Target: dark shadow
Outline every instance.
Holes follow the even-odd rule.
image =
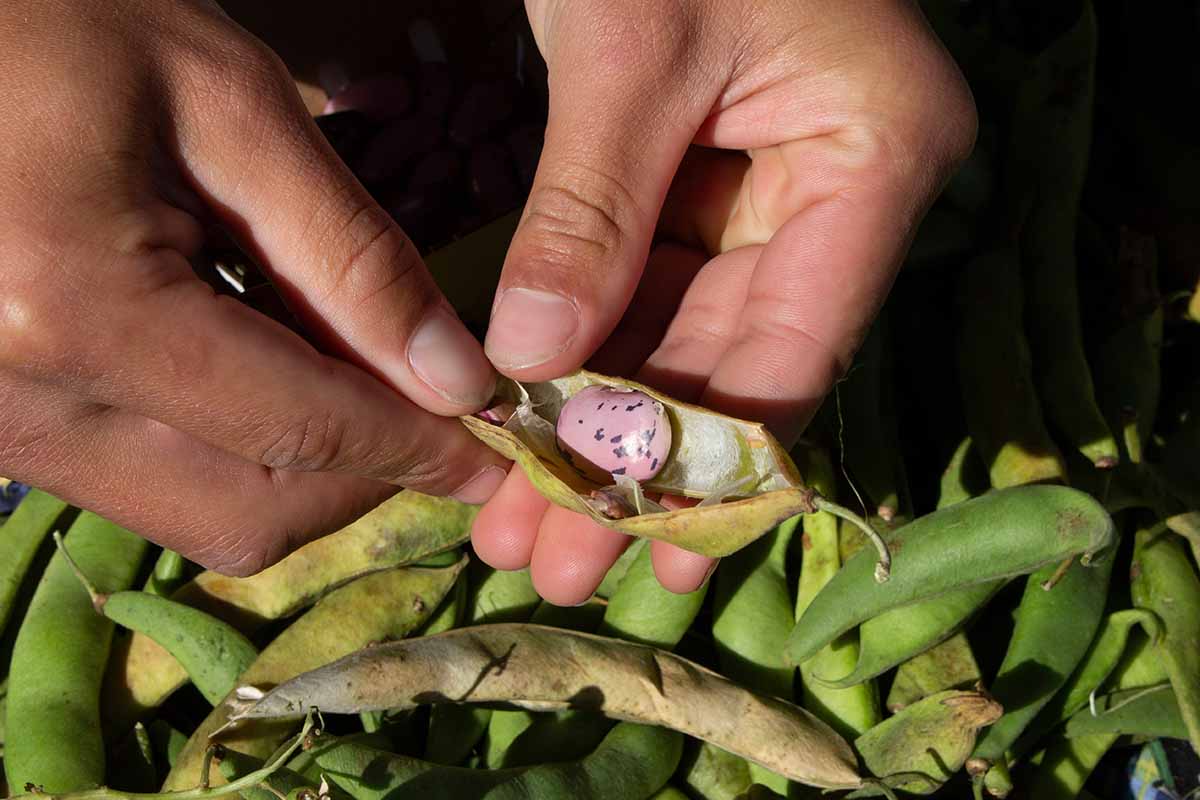
[[[1042,701],[1058,690],[1065,676],[1038,662],[1028,659],[998,678],[991,687],[991,692],[995,698],[1003,707],[1006,714],[1017,712],[1031,705]]]

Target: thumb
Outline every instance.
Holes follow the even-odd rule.
[[[259,259],[310,333],[336,354],[370,372],[428,411],[444,415],[466,414],[479,409],[492,397],[495,375],[477,341],[471,336],[440,292],[410,240],[337,157],[306,112],[285,68],[274,54],[254,41],[239,53],[222,55],[234,65],[216,70],[206,63],[202,81],[220,81],[230,88],[191,93],[182,98],[183,112],[177,121],[179,158],[237,235]]]
[[[619,321],[641,276],[661,206],[678,164],[714,100],[689,91],[689,25],[677,14],[651,19],[659,2],[634,1],[609,3],[529,2],[530,19],[549,71],[549,115],[543,151],[527,204],[506,258],[485,343],[487,356],[500,371],[517,379],[538,380],[552,378],[578,368],[597,350]]]

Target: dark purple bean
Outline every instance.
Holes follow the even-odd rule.
[[[343,162],[352,166],[357,163],[367,142],[375,131],[375,127],[365,115],[357,111],[344,111],[333,114],[323,115],[315,118],[316,124]]]
[[[352,82],[329,99],[323,113],[330,114],[346,110],[358,110],[375,120],[389,120],[403,116],[410,108],[412,101],[412,91],[409,81],[402,75],[391,73],[383,73]]]
[[[512,116],[517,99],[517,90],[513,81],[505,79],[491,79],[471,85],[454,112],[449,127],[450,139],[461,145],[470,145],[483,140]]]
[[[433,121],[439,125],[443,124],[448,113],[452,100],[454,80],[448,64],[437,62],[422,62],[418,68],[417,105],[417,114]]]
[[[544,137],[544,133],[541,127],[530,125],[523,125],[510,132],[507,138],[507,142],[509,149],[513,155],[517,175],[523,189],[527,190],[531,187],[541,153]]]
[[[389,192],[384,202],[385,207],[396,221],[410,236],[420,251],[425,252],[434,244],[443,241],[455,232],[456,222],[454,211],[463,197],[460,186],[461,166],[457,154],[452,151],[442,150],[427,154],[417,163],[410,179],[393,193]]]
[[[508,148],[494,143],[482,143],[471,152],[469,172],[471,193],[486,218],[497,217],[519,206],[524,193],[518,183]]]
[[[377,133],[368,144],[356,171],[362,181],[369,183],[377,183],[392,180],[400,176],[411,161],[428,153],[436,147],[443,134],[437,122],[418,113],[414,116],[393,121]]]

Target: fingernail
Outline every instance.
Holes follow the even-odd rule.
[[[475,339],[445,308],[438,307],[429,312],[410,339],[408,350],[409,363],[414,373],[440,396],[453,403],[478,407],[491,399],[495,389],[495,374]]]
[[[712,577],[720,563],[719,559],[713,562],[708,568],[700,585],[703,586]]]
[[[489,466],[482,470],[451,494],[451,498],[472,505],[480,505],[487,501],[499,488],[507,474],[503,469],[497,466]]]
[[[484,349],[492,363],[502,368],[517,369],[535,366],[546,362],[565,351],[575,336],[579,325],[579,313],[574,304],[563,296],[549,292],[522,288],[511,288],[504,291],[489,325]]]

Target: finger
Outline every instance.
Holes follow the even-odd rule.
[[[530,564],[540,522],[550,504],[530,483],[521,468],[513,468],[504,482],[478,514],[472,526],[472,546],[480,559],[496,569],[507,570],[522,569]]]
[[[702,395],[710,376],[736,331],[758,255],[757,248],[744,248],[710,259],[695,276],[659,345],[647,360],[639,374],[644,381],[680,398],[695,400]]]
[[[70,389],[79,396],[155,419],[251,462],[281,470],[351,473],[441,495],[451,493],[468,502],[482,502],[501,481],[506,461],[473,438],[458,421],[428,414],[357,367],[316,351],[291,331],[195,279],[184,257],[169,249],[117,261],[109,285],[90,287],[91,296],[71,305],[79,311],[73,326],[43,324],[64,299],[48,295],[32,302],[31,321],[0,343],[0,365]]]
[[[629,544],[630,537],[603,526],[584,516],[557,506],[550,506],[542,517],[530,563],[530,575],[537,593],[550,603],[561,606],[579,605],[591,597],[609,569]]]
[[[893,281],[919,211],[910,194],[888,184],[867,184],[846,188],[809,204],[781,226],[762,250],[748,290],[737,330],[711,375],[702,403],[765,422],[782,441],[789,442],[800,433],[833,383],[843,375]]]
[[[174,68],[195,71],[186,85],[206,87],[183,98],[178,133],[178,157],[204,196],[265,267],[304,324],[327,348],[369,370],[422,407],[439,414],[456,415],[478,411],[493,395],[495,375],[481,348],[444,299],[409,239],[367,192],[331,148],[308,115],[285,69],[275,56],[259,44],[240,42],[216,59]]]
[[[395,486],[349,476],[279,472],[245,461],[155,421],[106,406],[81,403],[47,386],[6,380],[0,391],[0,404],[10,414],[17,409],[22,417],[3,427],[13,433],[0,444],[0,462],[5,473],[93,511],[204,566],[228,574],[245,575],[257,572],[306,542],[343,527],[397,491]]]
[[[716,568],[719,560],[688,551],[663,541],[651,541],[650,546],[652,567],[659,582],[665,589],[677,594],[687,594],[700,588]]]
[[[613,332],[587,364],[589,369],[606,375],[626,375],[634,373],[659,345],[670,326],[682,299],[706,261],[704,252],[667,241],[654,247],[647,262],[645,271],[626,312]]]
[[[550,72],[550,110],[543,152],[525,210],[507,256],[485,344],[489,359],[503,372],[518,379],[543,380],[578,368],[606,339],[623,314],[641,276],[660,209],[674,173],[694,133],[711,107],[715,97],[695,90],[694,85],[717,86],[719,82],[689,83],[689,77],[699,67],[688,60],[688,26],[677,16],[665,18],[650,4],[581,4],[570,13],[552,14],[540,39]],[[677,37],[662,36],[662,25],[683,27]]]

